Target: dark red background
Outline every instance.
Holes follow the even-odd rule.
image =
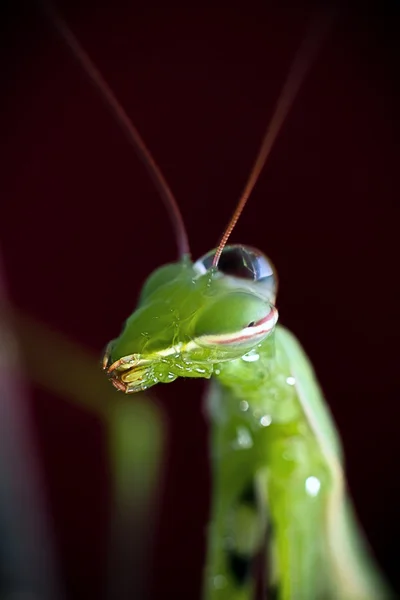
[[[389,2],[364,7],[343,7],[299,95],[232,240],[264,249],[276,265],[280,276],[279,308],[282,322],[297,334],[312,359],[343,438],[350,485],[360,517],[379,559],[398,586],[399,441],[398,288],[398,159],[395,127],[399,112],[394,87],[400,69],[397,60],[398,16]],[[40,11],[20,4],[6,14],[3,55],[1,128],[3,132],[1,242],[12,301],[17,307],[101,355],[105,343],[118,333],[122,322],[131,311],[143,280],[157,265],[176,258],[175,244],[164,209],[147,175],[99,97]],[[245,182],[275,102],[312,11],[307,3],[251,2],[231,5],[101,2],[59,3],[66,19],[109,82],[143,136],[178,198],[189,233],[194,258],[215,247]],[[56,521],[56,538],[70,599],[102,597],[109,493],[103,434],[96,420],[43,390],[32,389],[33,414],[52,508]],[[197,598],[199,591],[208,503],[207,429],[201,410],[201,383],[181,381],[157,390],[168,418],[170,449],[153,569],[153,598]]]

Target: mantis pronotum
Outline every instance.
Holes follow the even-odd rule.
[[[278,316],[275,306],[277,283],[273,266],[263,254],[249,247],[224,245],[257,176],[245,192],[219,247],[192,264],[178,209],[136,132],[126,121],[125,115],[65,25],[58,21],[61,31],[89,74],[111,103],[114,111],[133,135],[133,141],[162,190],[173,217],[181,255],[179,261],[160,268],[151,275],[144,285],[137,309],[128,320],[120,337],[109,345],[104,360],[104,368],[116,388],[128,393],[145,389],[159,382],[171,382],[179,376],[214,378],[208,400],[208,408],[213,430],[211,452],[213,461],[214,493],[204,591],[206,599],[250,599],[254,596],[253,558],[262,551],[268,564],[268,588],[270,597],[316,599],[331,598],[350,599],[387,598],[388,594],[354,527],[346,493],[340,446],[334,426],[307,358],[294,337],[277,323]],[[292,75],[288,80],[260,154],[258,172],[265,160],[301,79],[295,83]],[[299,67],[295,67],[294,77],[299,79]]]

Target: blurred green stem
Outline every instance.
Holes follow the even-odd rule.
[[[164,433],[162,416],[159,408],[147,394],[136,394],[135,398],[118,393],[107,380],[100,367],[100,361],[78,345],[23,314],[19,313],[15,315],[18,336],[28,374],[35,383],[97,415],[105,424],[109,447],[109,460],[112,491],[112,511],[110,539],[110,557],[108,579],[108,593],[110,600],[127,598],[141,600],[145,597],[146,567],[156,516],[156,498],[158,489]]]

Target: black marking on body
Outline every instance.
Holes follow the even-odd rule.
[[[266,600],[278,600],[279,598],[279,586],[276,584],[269,586],[266,592]]]
[[[245,584],[251,575],[255,556],[241,553],[234,550],[228,551],[227,559],[228,567],[237,586],[241,586]],[[252,478],[249,483],[244,488],[239,498],[237,506],[238,507],[245,505],[256,511],[258,502],[254,480]]]
[[[279,581],[271,582],[271,575],[270,571],[271,565],[271,561],[270,559],[272,550],[272,546],[275,540],[275,526],[272,520],[268,519],[266,530],[266,555],[267,561],[266,586],[266,592],[265,596],[266,600],[278,600],[280,596],[280,590]]]
[[[230,571],[233,578],[237,586],[242,586],[246,583],[250,576],[252,571],[253,562],[254,556],[245,556],[241,554],[234,552],[229,552],[227,557],[228,565]]]
[[[244,504],[248,505],[253,508],[257,509],[257,500],[256,491],[253,479],[244,489],[241,495],[239,500],[239,504]]]

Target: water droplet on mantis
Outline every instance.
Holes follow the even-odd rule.
[[[213,577],[213,585],[215,589],[222,589],[226,587],[227,583],[226,577],[224,575],[220,574]]]
[[[313,497],[317,496],[320,490],[321,485],[320,481],[317,477],[313,476],[311,476],[306,479],[305,483],[305,487],[307,494]]]
[[[250,449],[253,445],[253,440],[250,433],[248,429],[244,427],[237,427],[237,437],[234,443],[233,442],[233,447],[237,449]]]
[[[295,378],[292,376],[288,376],[286,379],[286,383],[289,385],[294,386],[296,382]]]
[[[272,423],[272,419],[270,415],[263,415],[260,419],[260,423],[263,427],[267,427],[268,426]]]
[[[259,360],[260,356],[259,354],[254,352],[254,350],[251,351],[251,352],[242,356],[242,360],[246,362],[255,362]]]

